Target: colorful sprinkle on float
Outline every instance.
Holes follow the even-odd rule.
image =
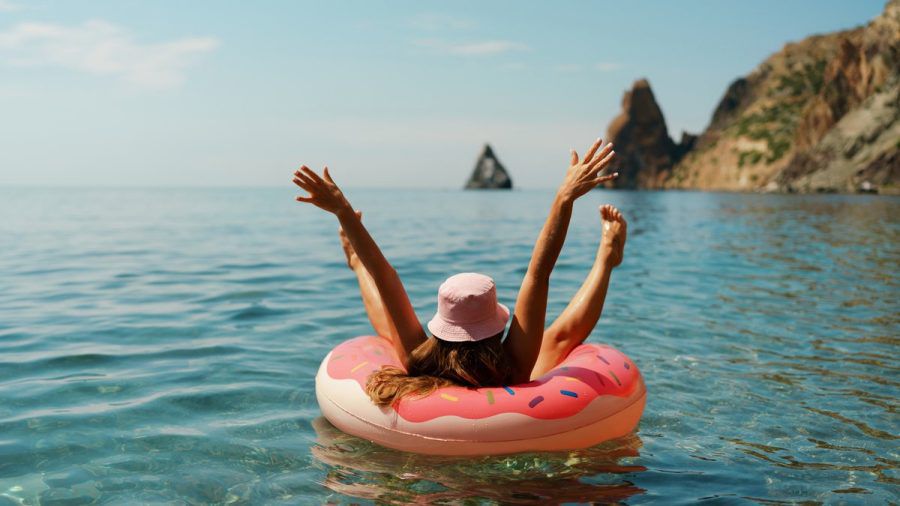
[[[381,337],[363,336],[340,343],[324,360],[316,380],[317,396],[324,415],[336,426],[347,432],[393,448],[424,453],[455,455],[493,454],[545,449],[554,450],[581,448],[632,432],[642,414],[646,390],[638,369],[627,356],[608,346],[589,344],[579,346],[558,366],[543,376],[525,384],[473,389],[458,387],[443,388],[427,396],[405,398],[390,409],[373,406],[364,391],[368,375],[386,365],[401,366],[390,343]]]

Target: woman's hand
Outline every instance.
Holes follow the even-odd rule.
[[[537,239],[530,262],[518,294],[509,332],[503,348],[509,353],[515,368],[515,381],[527,383],[538,358],[543,339],[550,275],[557,261],[566,236],[572,213],[574,200],[583,195],[601,183],[615,178],[618,174],[599,176],[600,172],[608,166],[614,155],[611,143],[598,150],[602,141],[598,139],[589,149],[583,162],[579,163],[578,156],[573,149],[570,167],[553,203],[548,217]]]
[[[293,183],[310,193],[308,197],[300,196],[296,197],[297,201],[311,204],[336,215],[351,247],[359,261],[371,277],[376,290],[381,297],[384,309],[396,332],[392,333],[398,339],[391,339],[394,348],[403,365],[406,365],[408,355],[426,339],[426,335],[416,315],[407,293],[397,272],[389,263],[341,191],[331,177],[326,166],[321,177],[304,165],[293,174]]]
[[[304,165],[300,169],[294,172],[293,183],[310,193],[309,197],[297,196],[296,201],[310,203],[335,215],[348,210],[352,213],[353,209],[339,188],[330,176],[327,165],[324,169],[323,178]]]
[[[605,176],[599,175],[611,162],[615,155],[611,143],[607,143],[603,148],[598,150],[602,142],[599,138],[592,144],[581,163],[576,152],[572,150],[570,166],[563,182],[558,191],[558,195],[567,201],[571,202],[602,183],[616,178],[618,173]]]

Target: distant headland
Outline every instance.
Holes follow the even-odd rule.
[[[677,143],[670,137],[663,113],[647,79],[638,79],[624,95],[620,114],[610,122],[605,139],[615,144],[618,179],[605,184],[610,188],[639,189],[682,189],[803,193],[873,193],[900,194],[900,0],[890,0],[882,13],[865,26],[811,37],[786,45],[745,76],[735,79],[723,94],[706,129],[697,136],[683,131]],[[489,146],[485,145],[465,189],[512,188],[511,178]]]
[[[609,187],[648,189],[672,188],[731,191],[900,193],[900,0],[890,0],[883,13],[863,27],[822,35],[815,35],[795,43],[789,43],[746,76],[736,79],[724,93],[706,129],[698,137],[684,132],[678,144],[670,138],[663,115],[646,79],[637,80],[624,97],[621,114],[610,123],[606,139],[614,143],[617,154],[617,168],[622,176]]]

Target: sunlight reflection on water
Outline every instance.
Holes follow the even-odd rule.
[[[607,201],[619,206],[630,221],[625,263],[614,273],[603,319],[591,338],[620,348],[639,364],[649,386],[648,405],[637,434],[590,449],[559,453],[461,459],[403,454],[340,433],[320,417],[313,387],[314,372],[329,349],[348,337],[369,332],[353,279],[339,251],[333,218],[295,205],[288,190],[67,190],[3,189],[0,201],[0,271],[0,503],[167,502],[214,503],[491,502],[533,504],[571,501],[692,502],[700,499],[895,502],[898,476],[898,266],[900,262],[900,199],[868,196],[800,196],[596,191],[578,203],[566,247],[552,279],[549,315],[556,316],[587,272],[598,240],[597,205]],[[405,281],[421,319],[434,311],[436,286],[455,271],[481,271],[496,278],[501,300],[511,304],[551,197],[550,192],[368,191],[347,192]]]

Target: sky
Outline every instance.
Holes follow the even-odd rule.
[[[0,0],[0,186],[226,186],[269,187],[290,184],[290,173],[302,163],[319,170],[326,163],[338,184],[350,187],[458,188],[464,184],[484,143],[489,142],[519,188],[548,188],[557,186],[567,166],[569,148],[581,151],[600,135],[619,110],[622,95],[636,79],[647,78],[666,117],[670,133],[677,141],[682,130],[701,132],[728,84],[792,40],[864,24],[883,9],[884,0],[669,0],[528,2],[522,1],[273,1]]]

